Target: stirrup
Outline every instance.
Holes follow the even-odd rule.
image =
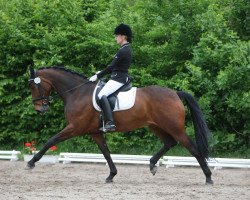
[[[107,122],[104,127],[107,131],[115,131],[116,127],[114,123],[112,122]]]
[[[104,132],[115,131],[116,127],[114,123],[111,121],[108,122],[103,126],[98,130],[100,130]]]

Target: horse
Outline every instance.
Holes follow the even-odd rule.
[[[201,110],[197,102],[191,94],[183,91],[176,91],[166,88],[158,86],[148,86],[137,89],[135,102],[133,107],[127,110],[114,112],[114,119],[116,126],[116,132],[127,132],[147,126],[152,132],[162,140],[163,146],[157,153],[152,156],[149,163],[150,171],[154,176],[157,170],[156,164],[161,157],[171,148],[179,143],[185,147],[197,160],[206,178],[205,184],[213,184],[212,174],[207,164],[209,153],[208,141],[209,131]],[[109,175],[106,179],[106,183],[113,182],[113,178],[117,173],[116,167],[112,160],[104,135],[99,129],[100,121],[99,112],[94,109],[92,102],[92,96],[97,82],[91,82],[84,76],[76,72],[57,66],[39,68],[37,71],[30,67],[29,87],[31,91],[34,107],[38,113],[44,113],[49,109],[50,97],[51,91],[55,91],[64,103],[65,116],[66,120],[66,127],[48,140],[41,150],[27,163],[27,169],[31,169],[35,167],[35,162],[39,161],[49,148],[61,142],[74,137],[89,134],[96,143],[107,161],[110,171]],[[188,107],[189,107],[195,131],[195,142],[188,136],[185,130],[185,108],[181,99],[185,100]]]

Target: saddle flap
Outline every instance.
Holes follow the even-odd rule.
[[[130,81],[128,84],[126,84],[120,88],[115,92],[112,94],[108,96],[108,98],[112,111],[116,111],[130,109],[134,105],[136,93],[136,87],[132,87],[132,85]],[[103,80],[100,80],[97,84],[94,91],[92,101],[94,107],[97,111],[101,111],[99,104],[98,94],[104,86],[107,83]]]

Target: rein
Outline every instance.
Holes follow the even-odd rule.
[[[58,94],[55,94],[54,97],[50,96],[48,97],[51,99],[50,103],[53,102],[54,98],[57,98],[61,95],[72,91],[92,81],[88,81],[86,82],[81,84],[74,87],[70,89],[65,91],[66,92],[59,93],[58,91]]]
[[[86,82],[81,84],[74,87],[70,89],[65,91],[66,92],[61,93],[60,95],[67,93],[76,89],[92,81],[88,81]],[[58,93],[57,96],[59,95]]]

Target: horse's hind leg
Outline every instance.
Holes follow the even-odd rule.
[[[157,167],[155,166],[158,161],[169,149],[177,144],[177,143],[174,138],[167,133],[165,131],[158,127],[154,126],[150,126],[149,128],[163,141],[164,145],[150,160],[150,170],[153,175],[155,175],[156,171],[157,171]]]
[[[202,169],[204,174],[205,174],[206,178],[206,184],[213,184],[213,182],[211,178],[212,173],[211,172],[207,164],[206,160],[199,152],[197,145],[188,137],[186,133],[183,136],[178,139],[177,139],[184,147],[188,149],[191,154],[196,158]]]

